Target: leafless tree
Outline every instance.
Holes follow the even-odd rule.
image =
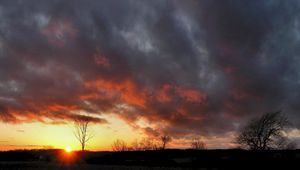
[[[118,152],[128,151],[129,149],[129,147],[127,145],[125,141],[118,139],[112,144],[112,150]]]
[[[167,135],[164,135],[160,137],[161,142],[162,144],[161,149],[164,150],[165,149],[167,144],[171,142],[172,138],[171,137]]]
[[[288,140],[284,134],[284,132],[289,124],[286,116],[285,116],[280,112],[272,112],[262,115],[260,118],[251,120],[241,131],[238,135],[236,139],[236,142],[242,146],[252,150],[258,150],[279,149],[284,149],[290,145],[289,141]]]
[[[141,148],[138,140],[135,140],[131,143],[130,150],[134,151],[138,151],[142,149]]]
[[[144,138],[140,140],[141,141],[136,140],[132,142],[130,146],[130,150],[137,151],[155,150],[158,150],[159,146],[157,143],[157,141],[151,138]]]
[[[145,138],[141,140],[139,144],[142,151],[143,150],[157,150],[158,147],[156,143],[153,139],[149,138]]]
[[[192,149],[201,150],[201,149],[205,149],[205,143],[199,138],[194,138],[193,140],[192,138],[191,145]]]
[[[94,137],[94,136],[89,130],[90,120],[86,118],[78,118],[77,120],[76,118],[74,125],[75,129],[74,134],[78,141],[80,142],[81,146],[81,150],[84,151],[87,143],[91,140],[90,139]]]

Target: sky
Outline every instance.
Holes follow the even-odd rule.
[[[293,125],[286,135],[300,145],[300,0],[253,0],[249,1],[233,0],[68,0],[0,0],[0,149],[53,148],[63,148],[69,145],[76,149],[80,147],[73,134],[73,122],[77,119],[88,119],[92,122],[91,129],[95,136],[87,148],[91,150],[109,150],[113,140],[121,139],[129,143],[135,140],[146,138],[157,139],[160,135],[169,134],[173,139],[170,147],[189,148],[189,140],[199,136],[206,144],[208,148],[235,148],[234,137],[247,121],[264,113],[281,110],[288,118]]]

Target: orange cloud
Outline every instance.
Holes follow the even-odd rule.
[[[108,97],[118,97],[124,102],[131,105],[142,107],[144,107],[146,101],[146,97],[147,95],[145,91],[141,90],[138,89],[138,88],[133,81],[129,80],[125,80],[124,82],[115,82],[107,80],[97,80],[95,81],[87,82],[84,84],[86,88],[92,89],[96,89],[100,91],[104,91],[104,92],[107,96]],[[99,98],[99,95],[98,95],[94,93],[90,94],[82,96],[84,98]]]
[[[172,97],[168,94],[170,91],[172,87],[172,86],[168,84],[164,84],[166,85],[163,85],[161,89],[159,89],[157,96],[157,100],[161,102],[170,102],[172,99]]]

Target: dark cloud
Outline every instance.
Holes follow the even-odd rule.
[[[78,0],[54,1],[0,1],[0,117],[2,121],[9,122],[37,121],[48,122],[61,122],[75,119],[81,116],[90,117],[79,113],[89,113],[94,116],[89,118],[95,122],[106,123],[100,116],[109,113],[114,113],[134,127],[140,128],[146,134],[155,136],[159,133],[169,133],[175,136],[182,136],[194,134],[216,135],[237,130],[248,119],[264,112],[282,109],[292,118],[294,124],[299,126],[299,110],[300,46],[300,3],[296,1],[255,0],[244,2],[237,0],[163,1],[129,0],[125,1],[109,0],[95,1],[91,0],[83,1]],[[139,127],[138,122],[144,120],[149,127]]]

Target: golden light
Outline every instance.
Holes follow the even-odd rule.
[[[65,149],[66,152],[69,153],[72,151],[71,147],[69,146],[68,145]]]

